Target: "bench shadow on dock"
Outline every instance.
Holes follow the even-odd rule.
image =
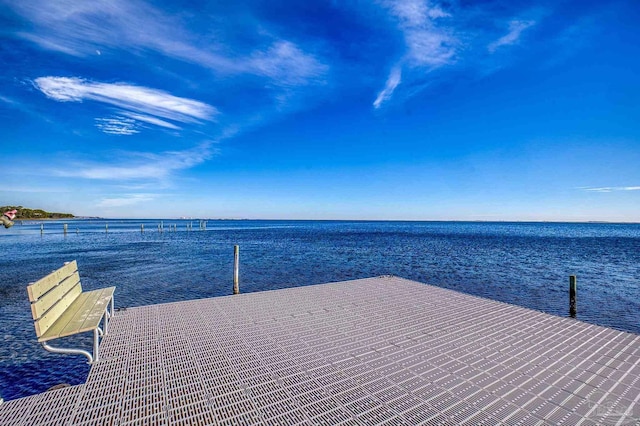
[[[314,425],[471,425],[488,424],[557,425],[636,424],[640,418],[640,336],[464,294],[395,277],[374,278],[134,308],[116,312],[100,346],[101,360],[93,365],[85,384],[11,401],[0,404],[0,424],[17,425],[235,424]]]

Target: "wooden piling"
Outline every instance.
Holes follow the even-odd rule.
[[[572,318],[576,317],[577,311],[577,279],[575,275],[571,275],[569,278],[569,305],[570,303],[569,312]]]
[[[233,286],[233,294],[239,294],[239,246],[235,244],[234,249],[234,265]]]

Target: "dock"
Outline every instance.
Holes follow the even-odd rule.
[[[373,278],[132,308],[117,312],[110,324],[109,334],[101,343],[102,360],[92,366],[85,383],[0,404],[0,424],[16,426],[47,425],[535,425],[622,425],[640,423],[640,336],[391,276]]]

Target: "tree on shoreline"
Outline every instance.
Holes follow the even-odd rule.
[[[41,209],[32,209],[26,208],[22,206],[4,206],[0,207],[0,211],[6,211],[15,209],[17,212],[15,219],[17,220],[26,219],[48,219],[69,218],[73,218],[75,215],[68,213],[64,213],[48,212]]]

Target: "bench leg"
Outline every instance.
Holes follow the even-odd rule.
[[[98,329],[94,329],[94,336],[93,341],[94,339],[93,348],[93,362],[98,362],[99,360],[99,333]]]
[[[65,348],[59,348],[53,347],[47,344],[47,342],[41,342],[41,344],[45,350],[54,353],[69,354],[73,354],[82,355],[88,358],[89,365],[94,362],[94,357],[88,352],[84,350],[79,349]],[[93,331],[96,333],[94,336],[94,342],[97,337],[97,331]],[[95,342],[94,345],[94,353],[97,353],[95,347]]]
[[[109,306],[106,308],[104,317],[103,321],[104,325],[104,332],[100,334],[104,335],[108,335],[108,325],[114,313],[114,299],[112,296]]]

